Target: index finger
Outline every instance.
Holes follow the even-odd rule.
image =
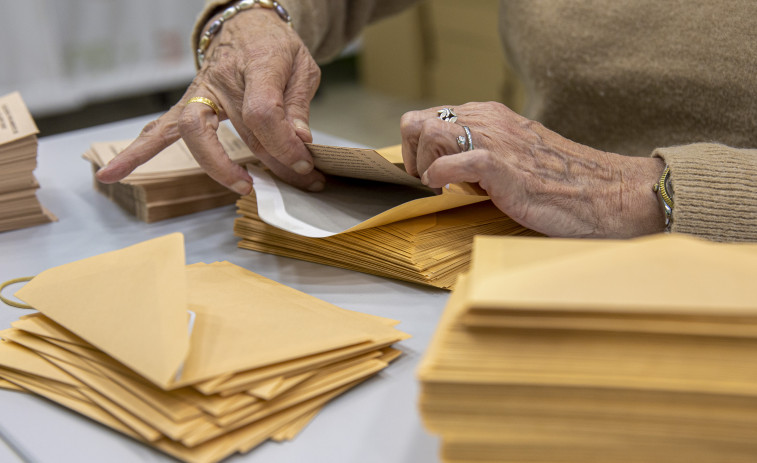
[[[105,166],[96,173],[97,180],[104,183],[113,183],[119,181],[127,176],[135,169],[148,161],[180,138],[177,121],[184,105],[178,104],[157,119],[147,124],[143,129],[138,137]]]
[[[287,119],[284,103],[284,94],[292,76],[292,64],[283,56],[267,56],[259,58],[255,66],[250,66],[245,76],[245,92],[242,113],[244,124],[249,128],[265,150],[278,160],[283,165],[302,175],[312,172],[314,166],[312,158],[301,138],[297,136],[294,124]]]

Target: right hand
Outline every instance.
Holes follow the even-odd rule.
[[[307,49],[294,30],[278,17],[273,10],[256,7],[239,13],[224,24],[212,41],[206,53],[205,61],[180,101],[158,119],[146,125],[136,140],[97,173],[97,179],[105,183],[117,182],[181,137],[204,170],[219,183],[242,195],[249,194],[253,182],[245,169],[231,161],[220,143],[216,134],[220,122],[228,118],[246,144],[279,178],[301,188],[317,192],[324,187],[324,176],[313,168],[313,160],[304,143],[313,141],[309,126],[309,106],[320,82],[320,70]],[[216,115],[212,108],[200,103],[185,104],[189,99],[196,96],[208,98],[220,108],[220,115]]]

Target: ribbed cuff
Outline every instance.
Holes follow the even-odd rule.
[[[687,145],[657,149],[652,155],[663,159],[671,169],[671,180],[675,194],[674,198],[675,204],[672,217],[672,231],[700,236],[715,241],[757,241],[757,150],[732,148],[724,145],[705,143]]]

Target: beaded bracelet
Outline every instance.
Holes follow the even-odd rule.
[[[208,29],[204,32],[199,41],[198,49],[196,51],[198,64],[201,66],[205,58],[205,54],[213,38],[221,29],[224,22],[229,20],[241,11],[246,10],[258,5],[263,8],[269,9],[273,9],[281,19],[287,23],[290,27],[293,27],[291,18],[287,11],[281,4],[274,0],[242,0],[235,5],[229,7],[222,12],[220,17],[211,23]]]

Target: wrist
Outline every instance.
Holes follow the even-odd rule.
[[[657,192],[652,187],[658,182],[665,168],[664,162],[658,158],[634,158],[626,158],[626,164],[621,185],[621,202],[617,224],[620,225],[612,232],[615,237],[632,237],[664,232],[666,224],[664,209],[661,205]]]
[[[215,38],[225,26],[227,22],[238,21],[237,15],[253,10],[268,11],[271,16],[277,16],[285,24],[291,28],[293,28],[291,17],[286,9],[276,0],[242,0],[218,6],[214,12],[201,30],[195,42],[195,54],[196,66],[199,68],[212,50],[210,48]]]

